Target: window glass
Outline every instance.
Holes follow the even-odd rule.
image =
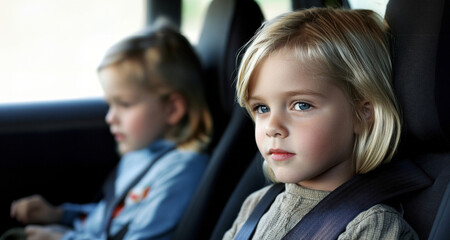
[[[197,44],[199,39],[201,30],[203,26],[203,22],[205,18],[208,7],[212,0],[183,0],[182,3],[181,27],[181,31],[189,40],[193,45]]]
[[[292,11],[291,0],[254,0],[257,2],[261,9],[263,13],[266,20],[269,20],[283,13],[290,11]]]
[[[181,30],[184,35],[190,40],[193,45],[197,44],[203,26],[203,22],[206,16],[207,10],[212,0],[182,0],[182,19]],[[290,0],[256,0],[262,11],[266,19],[270,19],[280,14],[291,10],[291,4]]]
[[[372,10],[376,12],[383,17],[384,17],[387,4],[390,1],[388,0],[348,0],[349,4],[352,9],[368,9]]]
[[[107,48],[124,37],[141,29],[145,24],[145,1],[110,0],[79,0],[75,1],[43,0],[38,1],[26,0],[15,0],[13,1],[3,1],[0,10],[0,30],[2,35],[0,42],[0,103],[11,102],[39,101],[94,97],[102,96],[102,92],[97,79],[96,68]]]

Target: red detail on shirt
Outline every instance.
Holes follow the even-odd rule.
[[[136,203],[136,202],[140,202],[138,201],[140,200],[138,195],[133,193],[130,193],[129,196],[130,197],[132,201]]]
[[[134,203],[137,203],[144,199],[148,194],[151,188],[152,187],[148,187],[144,189],[141,196],[137,194],[129,192],[128,196]],[[112,216],[113,219],[118,216],[123,209],[125,205],[125,201],[120,201],[122,202],[118,204],[114,210]]]
[[[142,199],[146,198],[146,197],[148,194],[151,188],[152,187],[147,187],[146,189],[145,187],[143,194],[142,195]]]
[[[123,209],[125,204],[124,205],[124,201],[121,201],[116,207],[114,210],[112,215],[112,219],[116,218],[120,213]]]

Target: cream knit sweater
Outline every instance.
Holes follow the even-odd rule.
[[[288,233],[308,212],[326,196],[330,192],[309,189],[293,184],[286,184],[286,190],[278,195],[268,211],[263,215],[258,224],[253,239],[262,240],[275,240],[280,239]],[[347,225],[346,230],[339,236],[338,240],[352,239],[418,239],[417,235],[396,210],[386,205],[379,204],[361,213]],[[239,231],[242,226],[257,204],[271,186],[268,186],[250,195],[245,201],[231,229],[226,232],[223,239],[226,240],[233,239]]]

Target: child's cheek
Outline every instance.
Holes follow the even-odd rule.
[[[297,146],[299,154],[300,154],[306,157],[306,159],[312,162],[321,161],[328,154],[329,150],[329,142],[332,137],[327,135],[326,127],[322,127],[320,128],[307,128],[303,131],[298,134],[298,137],[295,145]]]
[[[264,145],[265,135],[265,131],[262,126],[261,123],[255,122],[255,140],[258,148],[261,153],[264,153]]]

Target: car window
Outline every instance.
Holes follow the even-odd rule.
[[[2,35],[0,42],[0,103],[21,102],[86,98],[103,95],[97,80],[96,67],[107,48],[125,36],[141,29],[145,24],[145,1],[135,1],[119,0],[115,1],[101,0],[92,1],[88,0],[69,1],[49,0],[32,1],[26,0],[16,0],[12,1],[2,1],[0,27]]]
[[[182,0],[182,17],[181,30],[184,35],[190,40],[194,46],[198,41],[208,7],[212,0]],[[255,0],[258,4],[263,12],[266,19],[270,19],[280,14],[291,10],[291,0]]]
[[[281,14],[292,10],[291,4],[291,0],[255,0],[259,5],[264,15],[265,19],[271,19]]]
[[[211,3],[211,0],[182,0],[181,26],[181,31],[189,40],[194,46],[197,43],[200,36],[200,34],[209,4]]]
[[[387,4],[390,1],[388,0],[369,0],[371,1],[365,0],[348,0],[349,4],[352,9],[370,9],[376,12],[381,16],[384,17]]]

